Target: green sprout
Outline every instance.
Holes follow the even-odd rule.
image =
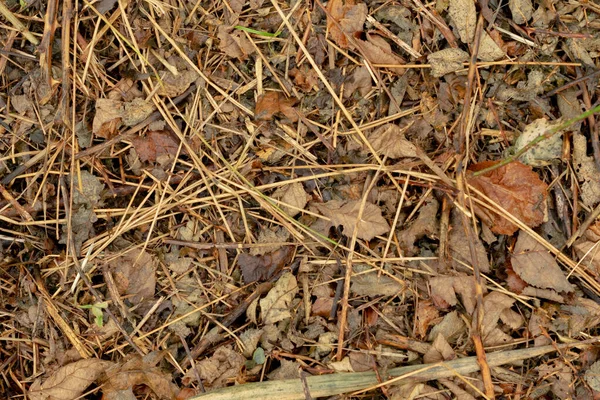
[[[98,303],[87,305],[85,305],[79,306],[83,309],[91,309],[92,314],[95,316],[95,322],[98,327],[102,327],[103,325],[103,309],[107,308],[109,303],[105,302],[100,302],[102,303]]]

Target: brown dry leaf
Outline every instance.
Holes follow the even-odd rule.
[[[294,98],[288,99],[280,92],[268,92],[258,98],[255,108],[255,118],[258,120],[271,120],[276,115],[280,113],[293,122],[298,121],[298,115],[293,106],[296,102]]]
[[[105,400],[119,400],[125,398],[122,396],[132,396],[129,398],[135,398],[133,391],[134,387],[141,385],[145,385],[153,391],[159,399],[172,400],[177,396],[179,389],[172,381],[171,374],[162,371],[157,365],[163,357],[165,353],[157,352],[152,352],[142,357],[135,355],[121,365],[115,365],[106,372],[106,376],[102,383]]]
[[[509,0],[509,8],[510,8],[513,20],[517,24],[524,24],[532,18],[533,12],[533,5],[531,0]]]
[[[589,207],[593,207],[600,202],[600,177],[593,156],[588,156],[587,151],[588,141],[583,133],[573,132],[573,166],[578,180],[581,186],[581,198],[584,204]]]
[[[546,204],[547,186],[530,167],[515,161],[478,177],[468,176],[468,183],[484,194],[529,227],[535,227],[541,224],[544,219]],[[504,217],[486,210],[478,209],[478,213],[490,227],[493,232],[498,234],[513,235],[519,228]],[[469,169],[474,172],[495,165],[495,161],[487,161],[472,165]]]
[[[459,32],[460,38],[463,43],[470,44],[473,42],[476,28],[477,15],[476,14],[475,2],[471,0],[449,0],[449,16]]]
[[[553,289],[559,292],[571,292],[575,289],[568,281],[555,259],[545,247],[526,232],[522,230],[519,234],[511,259],[512,268],[524,281],[533,286],[544,289]]]
[[[439,310],[435,307],[431,301],[427,300],[423,300],[418,303],[415,313],[415,317],[416,321],[415,325],[417,338],[422,339],[426,337],[429,329],[433,322],[437,320],[440,315]]]
[[[449,234],[448,245],[453,261],[454,267],[458,270],[464,270],[465,268],[462,262],[472,267],[475,263],[472,259],[469,241],[474,241],[473,246],[474,246],[477,260],[476,261],[481,272],[488,273],[490,270],[490,264],[486,250],[480,238],[477,236],[470,238],[467,237],[462,227],[462,223],[453,223]]]
[[[315,204],[315,206],[322,214],[330,219],[330,225],[335,226],[342,225],[343,229],[342,233],[351,238],[356,227],[357,231],[357,237],[366,240],[370,240],[379,235],[389,232],[390,228],[387,222],[383,217],[379,207],[371,203],[365,202],[360,221],[357,221],[362,202],[358,200],[343,201],[337,200],[333,200],[326,203],[320,204]]]
[[[306,205],[310,197],[305,191],[302,183],[296,182],[278,188],[273,194],[272,197],[283,202],[284,203],[294,207],[294,208],[283,206],[281,206],[282,210],[291,217],[295,217]]]
[[[505,53],[500,47],[486,31],[483,31],[481,37],[479,50],[477,54],[477,59],[484,61],[495,61],[501,59],[505,57]]]
[[[433,237],[439,233],[439,223],[437,219],[437,215],[439,208],[439,202],[432,196],[426,200],[420,209],[418,216],[414,222],[406,229],[400,233],[399,238],[402,248],[410,254],[416,254],[418,250],[414,245],[415,241],[425,236]]]
[[[282,243],[286,243],[290,236],[290,232],[282,227],[274,230],[268,228],[262,229],[258,232],[257,244],[262,244],[262,246],[252,247],[249,252],[251,256],[260,256],[265,254],[274,252],[278,250],[282,247]]]
[[[431,330],[427,340],[430,341],[434,340],[437,336],[439,334],[443,335],[446,340],[450,343],[456,343],[459,337],[467,331],[465,321],[459,316],[457,311],[452,311],[445,315],[441,322],[435,324]]]
[[[333,304],[333,297],[317,297],[315,301],[312,303],[311,310],[311,314],[327,318],[330,316]]]
[[[587,229],[582,237],[576,241],[573,246],[579,258],[582,267],[588,268],[595,274],[600,274],[600,222],[596,222]]]
[[[316,72],[316,71],[305,64],[303,64],[300,69],[296,68],[290,69],[289,75],[294,79],[294,83],[303,91],[308,93],[314,90],[317,91],[319,90],[319,85],[320,81]]]
[[[453,359],[456,357],[456,354],[442,334],[438,334],[432,344],[428,351],[423,356],[423,362],[428,364],[433,363],[441,362]]]
[[[347,78],[344,82],[344,98],[346,99],[352,96],[352,95],[357,89],[361,97],[364,97],[368,94],[372,87],[372,78],[367,67],[366,66],[362,66],[357,68],[353,71],[352,75]]]
[[[351,292],[358,296],[378,297],[379,296],[397,296],[405,287],[405,285],[401,279],[392,277],[386,274],[381,273],[375,269],[365,265],[355,265],[353,271],[356,275],[353,276],[351,282]]]
[[[457,276],[443,276],[435,277],[430,279],[431,293],[432,300],[437,307],[443,308],[447,308],[458,304],[457,294],[461,295],[462,304],[469,314],[472,314],[475,308],[475,285],[473,277],[465,275],[459,275]]]
[[[156,263],[152,256],[143,250],[134,248],[121,255],[109,263],[109,266],[113,272],[116,284],[119,294],[124,295],[131,295],[128,300],[134,305],[138,304],[143,300],[148,300],[153,298],[156,284]]]
[[[564,400],[573,399],[574,397],[573,373],[572,366],[566,365],[562,360],[555,360],[554,364],[545,363],[537,367],[539,375],[539,379],[551,383],[551,392],[559,399]]]
[[[286,266],[290,262],[294,252],[293,246],[284,246],[276,251],[262,256],[252,256],[245,253],[239,255],[238,262],[242,275],[246,284],[257,281],[265,281],[269,279]]]
[[[194,71],[188,70],[181,70],[176,76],[171,72],[164,72],[160,73],[161,79],[157,84],[158,87],[157,94],[161,96],[171,97],[175,97],[183,94],[194,81],[198,78],[198,74]]]
[[[204,384],[212,388],[219,388],[227,385],[229,381],[235,378],[240,374],[246,360],[242,355],[234,351],[228,346],[219,346],[211,357],[196,363],[196,367]],[[193,369],[189,369],[184,377],[184,382],[188,383],[196,380],[195,374]]]
[[[482,333],[484,344],[490,346],[509,343],[512,339],[509,335],[503,332],[498,326],[498,322],[505,311],[509,310],[515,301],[513,298],[499,292],[494,291],[485,296],[483,300],[484,309],[482,325]]]
[[[341,48],[346,49],[351,48],[347,35],[351,37],[355,37],[357,33],[362,32],[366,18],[368,9],[365,3],[358,3],[354,0],[331,0],[327,6],[328,13],[327,22],[327,29],[334,42],[338,44]]]
[[[38,378],[30,387],[28,394],[31,400],[71,400],[80,397],[86,388],[91,384],[108,368],[114,363],[94,358],[77,361],[66,365],[60,368],[50,376],[42,383],[42,380]]]
[[[106,139],[110,139],[115,134],[118,127],[120,125],[124,110],[122,101],[110,99],[97,99],[95,107],[96,112],[92,124],[92,132],[98,137]]]
[[[122,116],[123,124],[126,126],[132,126],[137,124],[141,122],[151,115],[155,108],[154,104],[152,102],[146,101],[141,98],[136,98],[131,101],[123,104],[124,108]]]
[[[469,54],[462,50],[453,48],[449,48],[429,54],[427,58],[428,61],[431,65],[431,73],[433,77],[440,77],[449,73],[464,69],[463,63],[469,60]]]
[[[417,157],[417,151],[415,147],[412,143],[405,139],[404,134],[411,125],[406,126],[402,128],[395,124],[385,124],[371,132],[367,137],[373,148],[379,153],[393,159],[405,157]]]
[[[232,29],[221,24],[218,28],[217,38],[219,39],[219,49],[224,52],[228,56],[243,61],[247,59],[249,54],[253,53],[255,49],[245,35],[239,30],[232,31]]]
[[[267,325],[276,323],[286,319],[291,318],[290,305],[295,296],[298,291],[297,281],[293,274],[289,273],[286,273],[280,277],[275,285],[264,298],[259,301],[261,312],[262,322]]]
[[[143,137],[136,137],[132,139],[132,143],[141,161],[155,162],[162,157],[166,156],[170,158],[176,156],[180,147],[180,143],[178,139],[168,131],[162,130],[158,131],[150,131]]]
[[[402,65],[406,63],[402,57],[394,53],[389,43],[385,39],[378,35],[372,34],[367,34],[367,41],[358,39],[356,41],[360,48],[362,55],[370,62],[376,64],[385,64],[390,65],[389,69],[396,72],[400,75],[405,73],[407,71],[402,68],[394,68],[393,65]]]

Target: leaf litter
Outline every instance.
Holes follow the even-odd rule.
[[[599,396],[597,338],[600,310],[599,262],[600,164],[599,124],[600,8],[593,2],[510,0],[506,3],[467,0],[384,2],[334,0],[327,2],[238,1],[188,2],[169,1],[76,3],[78,2],[6,2],[0,13],[9,28],[1,30],[0,153],[0,330],[3,340],[0,391],[6,398],[69,399],[84,397],[109,399],[310,398],[342,395],[351,398],[594,398]],[[402,371],[412,378],[392,381],[397,367]],[[377,372],[372,381],[362,381],[361,371]]]

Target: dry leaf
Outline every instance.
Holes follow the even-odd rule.
[[[524,24],[531,19],[533,12],[533,5],[531,0],[509,0],[509,8],[510,8],[513,20],[517,24]]]
[[[472,314],[475,308],[475,301],[476,295],[474,278],[466,275],[460,275],[456,276],[443,276],[435,277],[430,279],[431,293],[431,297],[435,305],[443,309],[458,304],[457,294],[461,295],[462,304],[469,314]]]
[[[479,50],[477,54],[477,59],[484,61],[495,61],[501,59],[505,57],[505,53],[489,34],[484,30],[482,33],[480,43]]]
[[[95,114],[92,125],[92,132],[98,137],[109,139],[115,134],[117,129],[120,124],[124,111],[122,102],[117,100],[109,99],[97,99],[95,107]]]
[[[600,274],[600,222],[591,225],[586,231],[581,238],[576,241],[573,246],[580,261],[581,267],[590,269],[594,275]]]
[[[519,160],[528,165],[535,166],[543,166],[551,164],[552,161],[561,157],[562,147],[562,134],[555,134],[551,137],[543,140],[519,157]],[[560,121],[550,123],[544,118],[540,118],[527,125],[522,133],[516,140],[514,146],[515,151],[518,151],[537,138],[543,135],[560,124]]]
[[[402,231],[399,236],[399,240],[402,248],[411,254],[416,254],[418,250],[414,245],[415,241],[425,236],[432,237],[439,233],[439,224],[437,219],[437,215],[439,208],[439,202],[431,195],[420,208],[418,216],[408,229]]]
[[[258,120],[271,120],[276,115],[280,113],[293,122],[298,121],[298,115],[292,106],[296,103],[296,99],[287,99],[281,92],[268,92],[261,96],[260,96],[256,103],[255,110],[255,118]]]
[[[352,278],[351,283],[351,292],[358,296],[367,296],[371,297],[386,296],[396,296],[406,287],[400,278],[395,278],[364,265],[356,265],[353,269],[355,274]],[[361,272],[370,271],[367,273],[361,273]]]
[[[484,194],[529,227],[535,227],[543,223],[546,206],[547,186],[531,168],[519,162],[515,161],[478,177],[469,176],[468,183]],[[518,227],[500,215],[486,210],[478,209],[478,213],[490,227],[493,233],[511,235],[517,231]],[[495,164],[493,160],[472,165],[469,169],[475,171],[484,169]]]
[[[365,202],[360,221],[357,221],[361,205],[361,201],[355,200],[345,201],[333,200],[323,204],[315,204],[315,206],[322,214],[330,219],[330,225],[336,226],[342,225],[343,229],[342,233],[351,238],[356,227],[357,233],[357,237],[366,240],[371,240],[376,236],[389,232],[390,228],[387,222],[382,215],[379,207],[371,203]]]
[[[571,292],[575,289],[568,281],[555,259],[545,247],[526,232],[522,230],[519,234],[511,259],[512,268],[524,281],[533,286],[544,289],[553,289],[559,292]]]
[[[129,300],[133,305],[138,304],[144,299],[148,300],[153,298],[156,284],[156,263],[152,256],[143,250],[134,248],[121,255],[109,263],[110,268],[113,273],[119,294],[126,295],[130,295]]]
[[[472,258],[469,241],[472,240],[476,255],[477,260],[476,261],[479,266],[480,271],[486,273],[490,272],[490,265],[487,252],[480,238],[477,235],[469,239],[466,235],[461,222],[454,222],[449,233],[448,245],[453,261],[454,266],[458,270],[465,269],[464,265],[459,262],[472,266],[475,264]]]
[[[498,322],[501,316],[506,310],[510,309],[515,301],[513,298],[499,292],[493,291],[484,297],[483,301],[484,309],[482,325],[482,333],[484,344],[489,346],[509,343],[512,339],[498,327]]]
[[[305,191],[302,183],[296,182],[278,188],[272,195],[273,198],[280,200],[284,203],[294,207],[295,208],[288,207],[281,205],[282,210],[291,217],[293,217],[300,213],[300,210],[304,209],[310,197]]]
[[[449,73],[464,69],[463,63],[469,60],[469,54],[462,50],[453,48],[449,48],[429,54],[427,58],[428,61],[431,65],[431,73],[433,77],[440,77]]]
[[[282,243],[287,242],[290,236],[290,232],[286,228],[281,227],[274,230],[268,228],[262,229],[258,232],[257,244],[262,244],[262,246],[252,247],[249,252],[251,256],[258,256],[263,255],[274,252],[278,250],[282,247]]]
[[[357,89],[361,97],[365,98],[364,97],[368,94],[372,87],[372,78],[367,67],[366,66],[362,66],[357,68],[353,71],[352,75],[347,78],[344,82],[344,98],[346,99],[352,96]]]
[[[136,98],[131,101],[123,104],[124,108],[122,116],[123,124],[126,126],[132,126],[137,124],[141,122],[151,115],[155,108],[153,103],[146,101],[141,98]]]
[[[135,355],[121,365],[115,365],[106,372],[106,377],[101,381],[105,400],[119,400],[126,396],[133,396],[130,398],[134,398],[133,389],[137,386],[144,385],[151,389],[159,399],[168,400],[173,400],[179,391],[178,387],[172,382],[171,374],[164,372],[156,365],[163,357],[164,353],[158,352],[152,352],[142,357]]]
[[[357,33],[362,32],[364,24],[366,20],[367,12],[367,6],[363,3],[356,4],[356,0],[331,0],[327,5],[328,14],[327,21],[327,29],[331,38],[342,48],[346,49],[351,47],[347,36],[354,37]]]
[[[600,177],[593,157],[587,155],[587,150],[588,142],[585,136],[581,133],[577,132],[573,132],[573,165],[576,175],[581,187],[581,198],[584,204],[589,207],[593,207],[600,202]]]
[[[31,400],[70,400],[79,398],[86,388],[91,384],[108,368],[114,363],[102,360],[93,358],[78,361],[66,365],[60,368],[49,377],[42,384],[40,379],[36,380],[31,386],[28,393]]]
[[[449,16],[459,32],[460,38],[463,43],[470,44],[473,42],[476,28],[476,24],[477,18],[476,13],[475,2],[471,0],[449,0]]]
[[[240,374],[246,360],[242,355],[234,351],[228,346],[221,346],[217,348],[212,356],[196,363],[196,367],[204,385],[214,388],[224,387],[232,380]],[[184,383],[188,384],[196,380],[196,377],[193,368],[189,368],[184,377]]]
[[[319,89],[319,83],[320,81],[316,72],[313,68],[311,68],[305,64],[302,64],[301,69],[295,68],[289,71],[289,75],[294,79],[294,83],[302,90],[307,93],[313,91],[313,90],[318,91]]]
[[[451,343],[455,343],[461,335],[466,332],[466,325],[463,319],[459,316],[457,311],[453,311],[446,314],[441,322],[438,323],[433,326],[427,340],[430,341],[434,340],[437,336],[439,334],[443,335],[447,342]]]
[[[446,340],[442,334],[438,334],[432,344],[428,351],[423,356],[423,362],[428,364],[433,363],[441,362],[453,359],[456,357],[455,352]]]
[[[294,252],[294,248],[291,246],[284,246],[278,250],[262,256],[252,256],[245,253],[239,255],[238,262],[242,275],[246,284],[257,281],[266,281],[276,274],[290,262]]]
[[[194,71],[185,70],[179,71],[177,75],[175,75],[171,72],[164,72],[160,73],[161,79],[157,84],[158,87],[157,94],[161,96],[171,97],[175,97],[183,94],[194,81],[198,78],[198,74]]]
[[[408,157],[417,157],[417,151],[415,147],[412,143],[405,139],[404,134],[411,125],[402,128],[395,124],[385,124],[371,132],[367,137],[373,148],[379,153],[393,159],[395,158]]]
[[[600,361],[596,361],[595,363],[591,365],[585,373],[585,380],[588,385],[596,392],[600,392]]]
[[[264,298],[259,301],[263,323],[267,325],[276,323],[286,319],[291,318],[290,305],[298,290],[296,279],[292,273],[286,273],[280,277],[275,285]]]
[[[440,315],[439,310],[433,306],[432,302],[428,300],[421,300],[417,305],[415,312],[415,316],[416,324],[415,322],[416,331],[415,331],[417,339],[422,339],[426,337],[429,329],[432,323],[438,319]]]
[[[239,30],[231,31],[231,29],[221,24],[218,28],[217,38],[219,39],[219,49],[224,52],[228,56],[243,61],[247,59],[249,54],[253,53],[255,49],[247,38],[244,33]]]
[[[170,158],[176,156],[179,150],[180,144],[179,140],[168,131],[163,130],[159,131],[150,131],[143,137],[136,137],[132,139],[132,143],[141,161],[155,162],[162,157],[167,156]]]
[[[367,40],[356,39],[356,43],[359,45],[362,55],[370,62],[376,64],[385,64],[390,65],[389,69],[399,74],[404,74],[406,70],[402,68],[393,68],[394,65],[402,65],[406,63],[402,57],[394,53],[389,43],[383,38],[374,34],[366,34]]]

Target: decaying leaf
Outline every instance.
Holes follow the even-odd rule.
[[[484,344],[490,346],[510,343],[512,339],[511,337],[498,327],[498,322],[503,314],[513,306],[515,299],[499,292],[493,291],[486,295],[483,300],[484,311],[482,325],[482,337]]]
[[[96,101],[95,114],[92,126],[92,132],[98,137],[109,139],[115,134],[118,127],[121,122],[121,120],[123,113],[123,104],[121,101],[112,99],[98,99]]]
[[[568,281],[555,259],[546,248],[526,232],[522,230],[519,234],[511,259],[512,268],[524,281],[533,286],[544,289],[553,289],[559,292],[571,292],[575,289]]]
[[[477,59],[484,61],[495,61],[501,59],[505,57],[505,53],[500,47],[486,31],[483,31],[481,37],[479,50],[477,54]]]
[[[168,131],[161,130],[163,131],[150,131],[143,137],[135,137],[132,141],[134,147],[141,161],[155,162],[163,156],[174,157],[178,152],[180,147],[180,143],[178,139]]]
[[[470,315],[475,309],[475,285],[474,278],[466,275],[458,275],[456,276],[443,276],[435,277],[430,279],[432,301],[440,308],[447,308],[458,304],[457,294],[460,295],[463,305]]]
[[[440,317],[440,313],[438,309],[433,305],[431,301],[427,300],[423,300],[418,303],[415,313],[415,316],[416,322],[415,322],[417,338],[422,339],[426,337],[429,329],[433,323],[435,321]]]
[[[245,253],[239,254],[238,263],[245,283],[249,283],[257,281],[264,281],[269,279],[283,268],[289,263],[294,252],[293,246],[284,246],[274,252],[260,256],[252,256]]]
[[[533,166],[543,166],[548,165],[554,160],[560,158],[562,149],[562,134],[555,134],[548,139],[544,139],[522,155],[519,159],[525,164]],[[551,123],[545,118],[540,118],[527,125],[515,142],[515,151],[518,151],[537,138],[544,135],[552,129],[560,125],[560,121]]]
[[[148,300],[153,298],[156,284],[156,263],[152,256],[144,250],[133,248],[118,257],[109,263],[109,266],[114,275],[117,288],[120,294],[125,295],[130,295],[129,300],[132,304],[139,304],[143,299]]]
[[[533,5],[531,0],[509,0],[509,7],[511,11],[512,17],[516,24],[523,24],[530,20],[532,16],[533,12]]]
[[[359,213],[361,206],[361,201],[355,200],[346,201],[333,200],[326,203],[314,205],[324,216],[329,217],[331,226],[335,226],[342,225],[343,228],[342,233],[348,237],[352,237],[354,230],[357,229],[357,237],[366,240],[371,240],[376,236],[389,232],[390,228],[387,222],[381,214],[381,210],[376,205],[366,202],[359,222],[358,220]]]
[[[262,244],[261,246],[253,247],[249,250],[250,255],[255,256],[259,256],[274,252],[280,249],[288,240],[290,236],[290,232],[284,228],[272,229],[266,228],[259,231],[257,240],[257,244]]]
[[[600,202],[600,177],[593,157],[587,155],[587,138],[581,133],[577,132],[573,132],[573,165],[576,175],[581,187],[581,200],[589,207],[593,207]]]
[[[350,98],[354,92],[358,90],[361,97],[365,97],[372,87],[372,78],[367,67],[362,66],[355,69],[350,77],[345,80],[344,85],[344,98]]]
[[[454,267],[458,270],[464,270],[465,268],[462,263],[472,266],[477,263],[481,272],[488,273],[490,270],[490,265],[486,250],[481,240],[478,236],[471,237],[467,237],[463,228],[459,218],[455,218],[459,221],[453,221],[452,228],[449,233],[448,246],[453,260]],[[473,261],[469,241],[471,241],[475,251],[476,260]]]
[[[267,325],[274,324],[287,318],[291,318],[290,307],[292,301],[298,291],[296,279],[292,273],[285,273],[277,282],[276,284],[263,299],[259,301],[261,312],[262,322]]]
[[[405,157],[417,157],[417,151],[414,144],[405,139],[404,134],[411,125],[402,128],[395,124],[385,124],[376,129],[367,136],[368,139],[374,149],[379,153],[387,156],[391,159]]]
[[[531,168],[519,162],[515,161],[478,177],[470,176],[467,182],[529,227],[535,227],[543,223],[546,206],[547,186]],[[518,227],[499,214],[493,213],[486,210],[478,209],[478,214],[489,226],[493,233],[511,235],[517,231]],[[471,165],[470,170],[475,171],[484,169],[495,164],[492,160]]]
[[[390,65],[387,68],[394,71],[399,74],[403,74],[406,70],[402,68],[393,68],[397,65],[402,65],[406,63],[404,59],[393,51],[391,45],[381,36],[374,34],[366,34],[367,40],[358,39],[355,41],[360,48],[362,54],[370,63]]]
[[[173,97],[179,96],[186,91],[191,84],[198,78],[198,74],[194,71],[184,69],[176,74],[170,72],[161,72],[160,75],[161,79],[157,83],[158,88],[157,92],[160,96]]]
[[[42,384],[42,379],[37,379],[31,386],[28,392],[29,398],[33,400],[69,400],[79,398],[87,387],[95,381],[107,369],[114,364],[109,361],[93,358],[78,361],[68,364],[60,368],[50,376],[45,379]]]
[[[425,236],[433,237],[439,234],[439,223],[437,218],[437,214],[439,209],[439,203],[435,197],[431,196],[422,204],[418,216],[411,225],[400,233],[399,238],[402,248],[410,254],[416,254],[418,250],[415,248],[414,243],[419,239]]]
[[[365,265],[355,265],[353,269],[355,276],[352,277],[351,284],[351,292],[358,296],[368,296],[372,297],[381,296],[397,296],[405,287],[403,280],[382,273]]]
[[[272,195],[273,198],[280,200],[284,203],[294,207],[295,208],[282,206],[283,211],[291,217],[293,217],[300,213],[300,210],[304,209],[308,201],[309,197],[301,183],[295,182],[278,188]]]
[[[600,223],[597,222],[591,225],[585,232],[583,236],[574,243],[574,248],[579,258],[581,267],[590,269],[593,274],[600,274]]]
[[[173,400],[179,391],[178,387],[172,381],[171,374],[163,371],[157,365],[163,357],[165,353],[157,352],[152,352],[142,357],[135,355],[120,365],[114,365],[106,371],[106,375],[101,380],[104,396],[108,400],[119,400],[123,398],[135,398],[133,391],[134,388],[140,385],[147,386],[159,399],[168,400]]]
[[[296,99],[287,99],[281,92],[267,92],[257,100],[255,108],[255,118],[258,120],[269,120],[280,113],[293,122],[298,121],[298,115],[292,106],[296,103]]]
[[[155,108],[154,104],[141,98],[136,98],[131,101],[123,103],[123,113],[122,118],[124,126],[132,126],[137,124],[141,122],[151,115]]]
[[[232,31],[232,28],[229,28],[224,25],[220,25],[218,28],[217,38],[219,39],[219,49],[224,52],[228,56],[243,61],[247,59],[249,54],[251,54],[255,51],[254,47],[250,42],[242,31],[238,30]]]
[[[431,65],[431,73],[433,77],[440,77],[449,73],[464,69],[463,63],[469,60],[469,55],[464,51],[459,49],[447,48],[430,54],[427,58],[428,61]]]
[[[329,13],[327,20],[327,29],[332,39],[336,43],[342,48],[346,49],[351,47],[347,36],[354,37],[357,33],[362,32],[368,11],[365,3],[358,3],[354,0],[330,0],[327,5],[327,9]]]
[[[475,34],[477,16],[476,13],[475,2],[468,0],[449,0],[449,14],[452,21],[458,30],[460,38],[463,43],[470,44],[473,42]]]

